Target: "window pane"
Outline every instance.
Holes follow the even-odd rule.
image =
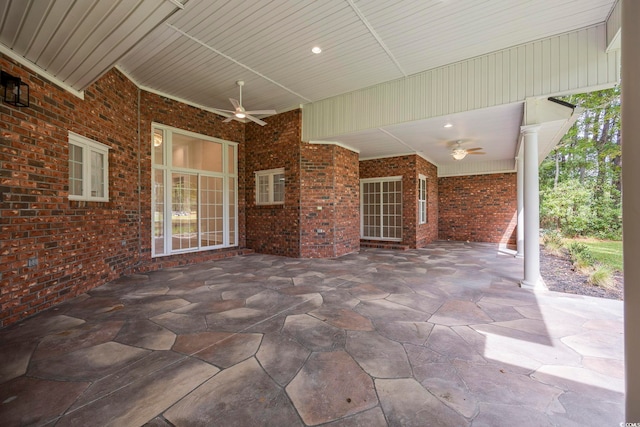
[[[273,177],[273,195],[274,193],[273,200],[275,202],[284,202],[284,187],[285,181],[284,174],[275,174]]]
[[[223,191],[223,178],[202,176],[200,182],[201,186],[200,193],[200,209],[201,213],[200,228],[201,235],[200,242],[202,247],[219,245],[223,245],[223,222],[222,213],[223,199],[222,195]]]
[[[165,254],[164,211],[165,206],[164,191],[164,170],[154,170],[154,184],[153,182],[154,199],[155,203],[153,213],[154,220],[153,227],[153,240],[155,255]]]
[[[78,196],[82,196],[82,185],[83,175],[82,171],[83,167],[82,163],[83,157],[83,148],[75,145],[69,144],[69,191],[70,195]]]
[[[229,203],[228,210],[229,216],[228,220],[229,238],[228,245],[236,245],[236,196],[235,192],[236,180],[235,178],[228,178],[229,184]]]
[[[194,248],[198,248],[198,208],[197,185],[197,176],[189,174],[178,174],[174,173],[172,176],[172,205],[171,220],[172,246],[173,250],[178,250]]]
[[[222,144],[217,142],[209,141],[177,133],[173,133],[172,140],[172,159],[174,167],[194,169],[215,172],[222,172]]]
[[[258,203],[269,203],[269,176],[267,175],[257,176],[258,182]]]
[[[229,175],[230,174],[235,174],[236,172],[236,163],[235,152],[235,148],[233,145],[229,145],[227,149],[228,156],[227,160],[228,162],[228,166],[227,166]]]
[[[153,164],[158,165],[164,165],[164,131],[157,129],[153,133],[152,139],[153,149]]]
[[[91,151],[91,197],[104,197],[105,194],[104,189],[105,180],[104,159],[104,154]]]

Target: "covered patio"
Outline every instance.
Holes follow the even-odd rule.
[[[617,425],[624,420],[623,302],[549,292],[530,292],[517,287],[523,273],[523,260],[500,252],[495,244],[439,241],[417,250],[399,251],[368,249],[335,259],[300,259],[254,254],[122,277],[0,332],[0,418],[4,426],[130,425],[313,426],[502,426],[592,426]]]

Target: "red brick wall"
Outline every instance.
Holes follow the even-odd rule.
[[[438,211],[439,201],[438,186],[437,167],[419,156],[416,156],[417,167],[416,180],[416,201],[418,196],[419,184],[418,180],[420,173],[426,177],[427,187],[427,222],[424,224],[417,224],[415,238],[415,248],[423,247],[438,239]],[[419,207],[416,203],[416,217],[419,221]]]
[[[514,173],[496,174],[438,178],[439,200],[439,239],[444,240],[502,243],[512,246],[516,244],[517,204],[517,186],[515,172]]]
[[[419,156],[415,155],[360,161],[360,179],[398,176],[402,176],[403,202],[403,211],[402,244],[407,245],[412,248],[421,247],[437,239],[438,209],[437,168]],[[428,224],[419,224],[418,211],[418,177],[420,173],[427,177],[428,193],[427,197],[428,205]]]
[[[300,157],[301,135],[301,110],[295,110],[266,118],[267,125],[263,127],[252,123],[246,126],[245,134],[246,156],[245,171],[246,193],[246,213],[247,247],[261,253],[296,257],[300,257]],[[255,171],[285,168],[285,205],[256,205],[255,186]]]
[[[334,150],[334,161],[336,173],[335,178],[335,197],[336,203],[335,236],[335,256],[340,256],[349,253],[359,251],[360,247],[360,197],[359,174],[359,154],[349,150],[335,145]]]
[[[153,121],[229,140],[243,141],[245,126],[237,122],[223,124],[219,116],[141,91],[141,121],[138,120],[138,88],[116,70],[111,70],[84,92],[84,100],[51,84],[29,70],[0,55],[0,68],[20,78],[30,86],[30,107],[17,109],[0,102],[0,122],[2,126],[0,145],[0,327],[8,325],[127,273],[196,262],[228,255],[228,251],[210,251],[151,259],[151,198],[150,127]],[[68,130],[109,145],[109,202],[81,202],[68,200]],[[244,246],[244,146],[239,144],[239,228],[240,246]],[[29,258],[37,258],[38,266],[28,267]]]
[[[301,203],[300,207],[301,221],[301,256],[310,258],[333,257],[339,256],[359,250],[359,198],[358,157],[357,153],[335,145],[305,144],[301,148]]]
[[[83,100],[43,80],[37,75],[0,55],[0,68],[19,77],[29,85],[31,107],[19,109],[0,103],[1,136],[0,150],[0,326],[5,326],[115,278],[135,264],[139,248],[137,142],[137,88],[117,71],[111,71],[85,91]],[[68,130],[93,139],[109,146],[109,202],[72,202],[68,200]],[[28,258],[37,258],[37,266],[28,267]]]

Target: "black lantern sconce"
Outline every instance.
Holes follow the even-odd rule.
[[[25,83],[23,83],[19,77],[15,77],[3,71],[0,74],[0,83],[3,89],[3,94],[2,94],[4,102],[17,107],[29,107],[29,86]]]

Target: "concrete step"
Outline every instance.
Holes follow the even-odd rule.
[[[405,250],[409,250],[411,246],[397,242],[386,241],[362,240],[360,240],[360,248],[376,248],[381,249],[400,250],[404,251]]]

